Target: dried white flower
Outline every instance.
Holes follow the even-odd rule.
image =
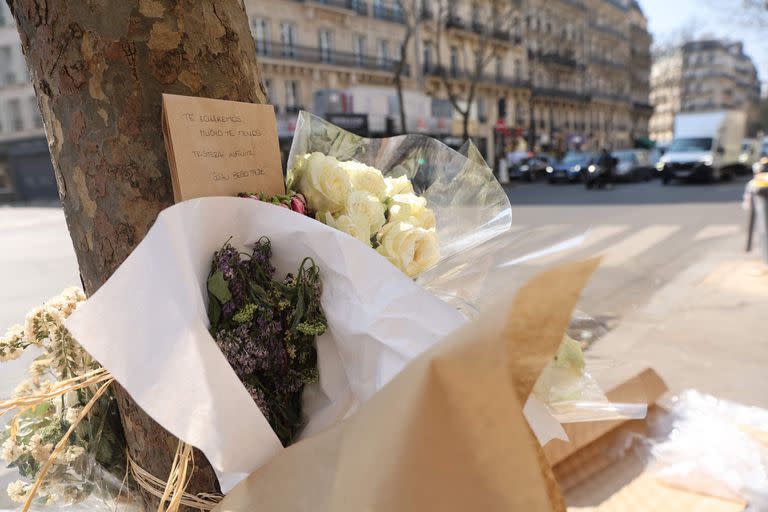
[[[35,390],[34,382],[30,379],[28,379],[23,381],[17,385],[14,391],[13,396],[17,398],[31,395]]]
[[[45,313],[43,307],[37,307],[28,313],[25,318],[24,335],[28,342],[37,344],[41,344],[47,336],[47,333],[43,330],[42,322],[43,324],[42,318]]]
[[[41,377],[51,366],[51,359],[40,359],[32,362],[29,368],[29,372],[32,377],[37,378]]]
[[[75,445],[67,448],[64,454],[63,461],[70,464],[76,461],[85,452],[84,448],[80,446]]]
[[[37,462],[44,463],[50,458],[53,447],[52,443],[43,444],[42,439],[39,434],[34,434],[30,440],[29,447],[30,453]]]
[[[15,461],[19,457],[23,454],[22,448],[17,444],[15,439],[9,437],[2,445],[2,450],[1,455],[3,460],[9,464]]]
[[[7,488],[7,493],[11,500],[21,503],[25,502],[30,489],[31,485],[24,482],[18,479],[17,481],[10,483]]]
[[[0,362],[4,362],[17,359],[22,355],[23,351],[21,348],[7,345],[0,344]]]
[[[71,424],[75,423],[81,411],[81,407],[71,407],[66,409],[64,416],[65,421]]]

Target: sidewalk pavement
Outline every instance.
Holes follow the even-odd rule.
[[[707,258],[694,264],[654,295],[646,306],[623,319],[618,328],[596,342],[589,351],[591,355],[624,362],[649,366],[658,372],[673,392],[691,388],[725,399],[768,408],[768,267],[761,263],[756,255],[745,255],[732,250],[711,253]]]

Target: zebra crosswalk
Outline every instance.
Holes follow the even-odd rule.
[[[583,242],[573,249],[552,253],[542,252],[541,256],[523,259],[523,264],[535,266],[546,266],[574,257],[587,257],[597,255],[603,255],[601,266],[605,268],[616,268],[625,266],[641,259],[657,253],[677,252],[703,244],[714,240],[737,236],[742,230],[741,226],[734,224],[707,225],[697,229],[686,226],[667,224],[657,224],[645,226],[634,226],[626,224],[597,224],[586,231]],[[555,232],[560,238],[552,239],[552,244],[581,233],[584,229],[561,224],[534,226],[515,226],[518,236],[525,236],[526,231],[545,232],[551,237]],[[536,247],[539,251],[545,247]]]

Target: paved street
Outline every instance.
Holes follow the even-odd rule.
[[[746,179],[740,178],[731,182],[712,185],[698,184],[679,184],[663,186],[656,180],[645,183],[617,185],[614,190],[586,190],[582,185],[551,185],[544,183],[514,183],[507,189],[513,208],[513,223],[522,234],[522,245],[529,250],[535,250],[589,230],[584,243],[577,250],[536,259],[523,265],[520,270],[523,275],[556,263],[599,254],[605,255],[601,266],[586,292],[581,308],[586,312],[615,324],[618,319],[642,306],[653,294],[681,272],[713,251],[739,252],[743,247],[746,216],[740,205]],[[511,249],[516,256],[523,251]]]

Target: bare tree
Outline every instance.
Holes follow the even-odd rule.
[[[162,209],[174,203],[171,182],[160,126],[161,120],[161,96],[162,92],[261,103],[266,99],[242,0],[191,1],[185,0],[105,0],[41,2],[37,0],[6,0],[15,19],[41,111],[61,199],[86,293],[93,295],[140,242]],[[143,468],[159,478],[167,477],[178,441],[143,412],[120,387],[117,396],[130,456]],[[216,488],[217,478],[204,456],[198,452],[188,486],[190,493],[209,492]],[[157,507],[155,499],[146,494],[148,509]]]
[[[489,8],[475,13],[472,20],[463,20],[451,9],[454,3],[449,0],[436,0],[437,10],[433,29],[436,58],[440,80],[453,109],[462,117],[462,134],[465,139],[469,138],[469,123],[472,109],[484,71],[492,60],[506,51],[495,37],[496,34],[509,34],[515,13],[519,7],[519,2],[514,0],[492,0],[486,4]],[[471,45],[462,44],[460,50],[463,63],[470,63],[468,70],[454,68],[453,63],[445,64],[445,46],[449,45],[449,32],[453,30],[462,30],[474,32],[475,36]],[[468,55],[469,45],[474,49],[473,55]]]
[[[399,45],[398,52],[398,59],[395,63],[393,75],[395,85],[398,99],[401,133],[407,133],[406,112],[404,99],[402,78],[408,66],[408,61],[409,47],[414,36],[417,32],[422,19],[420,4],[419,0],[396,0],[396,4],[400,13],[402,13],[405,29],[405,33]]]

